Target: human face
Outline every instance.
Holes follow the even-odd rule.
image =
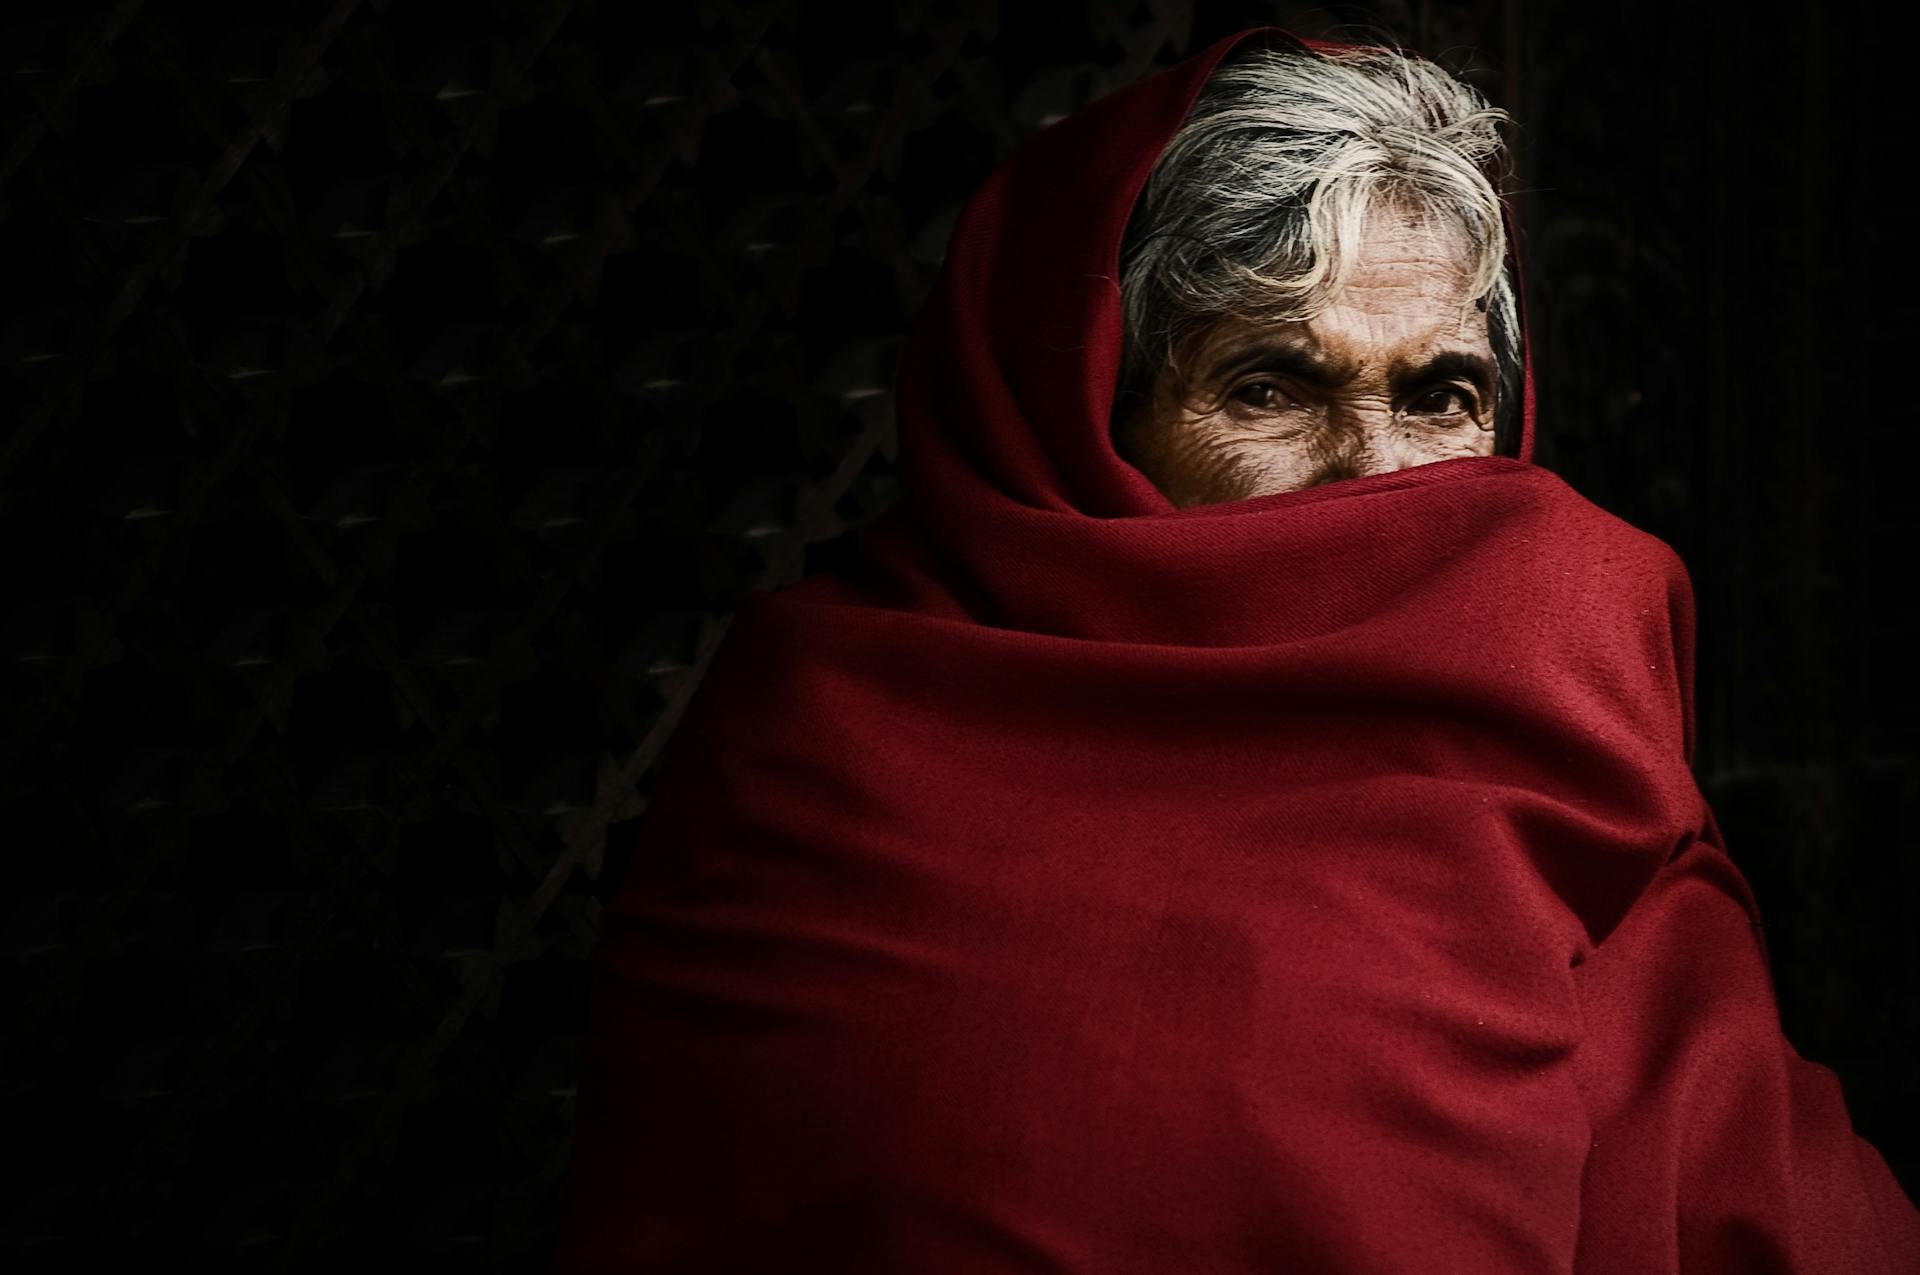
[[[1400,210],[1378,208],[1369,215],[1349,282],[1329,306],[1312,319],[1267,325],[1226,318],[1199,333],[1183,360],[1187,381],[1163,366],[1146,402],[1115,430],[1116,451],[1147,475],[1177,508],[1236,500],[1493,451],[1496,369],[1485,313],[1470,294],[1470,246],[1459,229],[1428,224]]]

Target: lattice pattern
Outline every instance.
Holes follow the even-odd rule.
[[[691,9],[550,0],[459,6],[261,4],[237,27],[203,9],[122,3],[5,18],[10,99],[0,178],[10,288],[0,360],[16,393],[0,457],[10,591],[0,617],[7,710],[5,801],[21,897],[6,914],[10,1159],[26,1171],[0,1207],[0,1250],[14,1270],[184,1259],[192,1269],[538,1268],[557,1220],[597,902],[618,871],[664,750],[740,595],[831,565],[852,529],[893,501],[893,365],[961,202],[992,163],[1046,122],[1241,25],[1279,19],[1309,33],[1358,19],[1432,50],[1479,48],[1474,77],[1493,95],[1520,93],[1518,49],[1547,43],[1499,2],[1272,12],[1261,6],[1110,0],[1075,6],[919,3],[818,7],[716,0]],[[1547,240],[1548,274],[1592,264]]]

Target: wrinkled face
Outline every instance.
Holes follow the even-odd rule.
[[[1186,384],[1164,367],[1147,403],[1114,430],[1116,450],[1149,477],[1177,508],[1242,499],[1459,457],[1493,454],[1496,369],[1485,313],[1470,295],[1470,244],[1458,229],[1430,225],[1383,207],[1370,216],[1349,283],[1329,307],[1314,318],[1267,327],[1228,318],[1203,331],[1181,360]]]

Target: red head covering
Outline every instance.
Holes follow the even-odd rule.
[[[967,205],[904,360],[896,399],[906,498],[858,539],[860,570],[746,598],[673,744],[630,872],[605,911],[560,1270],[924,1272],[1892,1272],[1920,1270],[1920,1218],[1875,1150],[1853,1133],[1834,1074],[1801,1059],[1781,1034],[1755,904],[1691,775],[1693,599],[1678,556],[1534,465],[1531,382],[1518,456],[1468,458],[1180,511],[1112,450],[1107,427],[1122,346],[1117,251],[1136,196],[1218,60],[1241,41],[1293,39],[1260,27],[1228,38],[1047,128],[993,172]]]

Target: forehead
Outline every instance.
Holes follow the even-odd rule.
[[[1274,324],[1228,315],[1201,332],[1197,344],[1204,360],[1262,341],[1275,339],[1366,361],[1368,354],[1444,345],[1485,346],[1488,340],[1487,315],[1472,292],[1475,262],[1473,246],[1465,230],[1445,219],[1424,217],[1396,209],[1375,207],[1364,221],[1344,287],[1312,318]]]
[[[1369,209],[1362,222],[1349,286],[1367,282],[1369,277],[1417,271],[1434,273],[1438,280],[1464,290],[1470,286],[1475,266],[1475,248],[1465,229],[1456,220],[1382,202]]]

